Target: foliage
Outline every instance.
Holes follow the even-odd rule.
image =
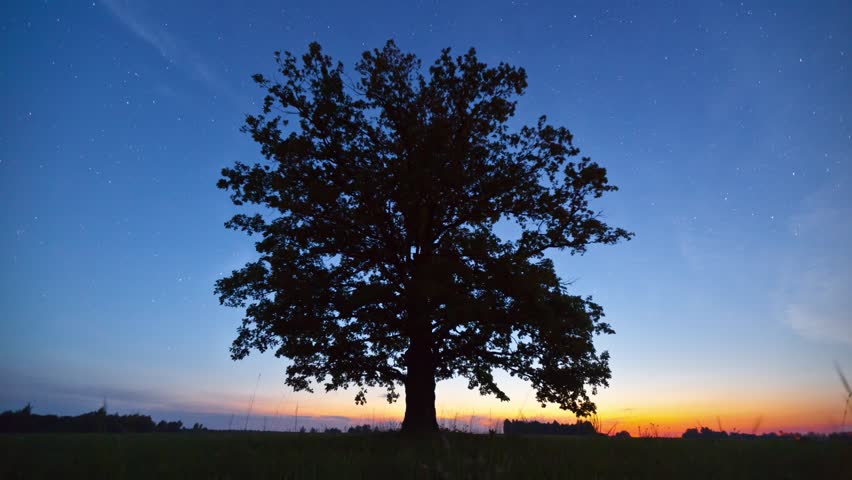
[[[580,154],[568,129],[550,125],[543,116],[533,125],[513,130],[507,125],[528,82],[524,69],[501,63],[493,68],[479,61],[474,49],[454,58],[446,48],[424,76],[420,61],[390,41],[381,49],[365,52],[355,68],[359,78],[355,82],[314,43],[300,59],[288,52],[275,54],[276,77],[253,76],[266,93],[261,114],[247,116],[244,129],[258,144],[265,160],[252,165],[239,162],[223,171],[218,186],[229,191],[235,205],[254,205],[252,212],[235,215],[225,226],[260,237],[255,246],[260,258],[217,282],[216,291],[222,304],[245,309],[245,316],[231,350],[234,360],[267,348],[293,361],[287,368],[287,383],[296,390],[311,390],[313,380],[324,384],[326,391],[357,386],[356,403],[366,403],[366,387],[386,387],[388,401],[395,401],[399,384],[406,386],[406,426],[411,408],[429,416],[435,430],[434,382],[460,375],[468,379],[470,388],[508,400],[491,375],[499,368],[530,382],[540,403],[550,402],[583,416],[596,409],[589,397],[610,378],[607,352],[596,353],[593,335],[614,333],[600,307],[589,299],[568,294],[546,253],[560,250],[582,255],[592,243],[609,244],[632,237],[628,231],[608,226],[588,202],[617,189],[608,183],[606,169]],[[517,239],[501,238],[494,229],[500,222],[518,231]]]

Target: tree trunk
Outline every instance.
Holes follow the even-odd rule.
[[[424,434],[438,432],[435,404],[435,386],[436,361],[434,353],[433,336],[428,304],[429,282],[431,278],[428,266],[431,252],[425,251],[416,254],[413,263],[412,279],[407,287],[408,299],[408,321],[406,331],[409,338],[409,347],[405,355],[406,368],[405,387],[406,410],[402,425],[403,433]]]
[[[433,433],[438,431],[435,403],[435,362],[432,347],[431,331],[427,323],[427,328],[412,336],[406,356],[407,370],[405,382],[405,393],[406,409],[402,427],[402,432],[416,434]]]

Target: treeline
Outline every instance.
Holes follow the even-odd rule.
[[[383,431],[377,426],[372,426],[368,424],[351,426],[345,431],[348,433],[378,433]],[[335,427],[326,427],[321,431],[314,427],[308,430],[303,426],[299,431],[299,433],[309,433],[314,434],[318,433],[333,434],[340,434],[344,431]],[[388,432],[398,431],[398,429],[384,430]]]
[[[108,414],[105,405],[95,411],[75,416],[40,415],[33,413],[29,404],[19,411],[6,411],[0,414],[0,433],[138,433],[200,431],[208,430],[201,423],[194,424],[192,428],[185,428],[181,421],[168,422],[163,420],[156,424],[150,416],[139,414],[122,415],[114,414]]]
[[[827,434],[817,433],[771,432],[758,435],[749,433],[718,431],[705,427],[699,428],[689,428],[680,437],[686,439],[768,439],[817,440],[843,440],[852,442],[852,432],[839,432]],[[503,434],[545,435],[605,435],[596,431],[593,423],[579,420],[574,424],[561,424],[554,421],[550,423],[543,423],[538,421],[510,420],[506,419],[504,423]],[[610,436],[616,438],[631,438],[630,432],[622,431]],[[647,438],[656,437],[656,430],[653,434],[640,435],[640,437]]]
[[[504,422],[503,431],[504,434],[533,434],[556,435],[597,435],[598,433],[591,422],[578,420],[575,424],[561,424],[555,421],[551,423],[544,423],[537,421],[509,420],[507,418]]]
[[[682,434],[682,438],[687,439],[788,439],[798,440],[805,439],[842,439],[852,441],[852,432],[837,432],[829,434],[816,433],[774,432],[770,432],[758,435],[754,434],[738,432],[727,432],[723,430],[718,431],[705,427],[699,428],[689,428]]]

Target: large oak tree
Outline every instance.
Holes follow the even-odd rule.
[[[313,384],[323,384],[326,390],[357,387],[356,402],[363,405],[367,387],[384,387],[389,402],[398,399],[397,387],[404,386],[406,407],[402,430],[411,432],[436,431],[435,382],[463,375],[471,388],[509,400],[493,378],[498,369],[530,382],[540,403],[554,403],[581,416],[595,411],[589,396],[609,380],[608,352],[596,353],[594,335],[613,333],[599,306],[587,298],[568,294],[547,253],[560,250],[581,255],[591,243],[609,244],[630,238],[630,232],[608,226],[588,202],[617,188],[608,183],[605,169],[578,153],[568,129],[549,125],[543,116],[533,125],[511,130],[507,123],[527,85],[526,71],[503,63],[491,68],[478,60],[474,49],[454,58],[447,48],[426,71],[415,56],[403,52],[390,40],[383,48],[363,53],[353,79],[314,42],[302,57],[275,52],[276,76],[253,76],[266,93],[261,113],[247,116],[244,128],[260,146],[265,161],[223,169],[219,187],[228,190],[235,205],[254,204],[253,210],[233,217],[225,226],[257,236],[258,259],[217,282],[216,291],[223,304],[246,309],[230,353],[235,360],[268,348],[291,360],[285,382],[296,390],[311,390]],[[495,233],[496,224],[514,225],[513,240]]]

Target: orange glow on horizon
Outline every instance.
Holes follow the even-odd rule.
[[[806,432],[828,433],[840,430],[841,410],[834,405],[804,405],[788,402],[784,404],[719,405],[657,405],[647,408],[622,408],[600,405],[597,416],[585,419],[599,422],[601,432],[613,434],[625,430],[633,436],[679,437],[686,429],[703,427],[730,432],[750,433],[789,432]],[[374,402],[365,406],[351,405],[347,407],[323,398],[321,393],[296,400],[276,401],[258,399],[253,409],[252,416],[283,417],[293,418],[298,403],[298,417],[318,419],[327,418],[332,422],[343,421],[349,425],[372,424],[383,426],[397,425],[403,420],[405,404],[403,400],[391,404]],[[535,405],[529,406],[519,415],[518,409],[506,405],[499,407],[478,405],[473,408],[442,408],[440,400],[437,407],[440,426],[484,433],[493,428],[501,432],[504,419],[516,420],[521,419],[546,422],[575,423],[576,416],[553,407],[542,409]],[[246,405],[234,403],[230,410],[225,406],[219,411],[246,412]]]
[[[715,385],[705,389],[671,387],[666,390],[655,389],[643,383],[628,385],[626,381],[618,391],[606,389],[594,397],[599,412],[593,420],[605,434],[627,431],[634,436],[644,435],[678,437],[687,429],[704,427],[739,433],[806,432],[830,433],[842,430],[841,420],[845,401],[830,382],[815,388],[770,387],[764,384]],[[388,427],[401,423],[405,410],[404,396],[391,405],[386,402],[380,389],[368,392],[367,406],[354,405],[354,391],[324,392],[321,386],[313,393],[292,391],[279,385],[258,390],[251,412],[251,417],[288,418],[298,416],[319,425],[342,427],[351,425],[374,424]],[[491,429],[502,431],[503,420],[525,419],[546,422],[575,423],[576,416],[551,405],[541,409],[529,384],[505,382],[511,401],[503,402],[467,389],[466,383],[457,379],[438,384],[436,408],[440,426],[484,433]],[[198,413],[247,416],[254,385],[250,385],[242,394],[235,391],[215,392],[196,390],[179,399],[181,404]],[[274,423],[293,428],[293,423],[279,421]]]

